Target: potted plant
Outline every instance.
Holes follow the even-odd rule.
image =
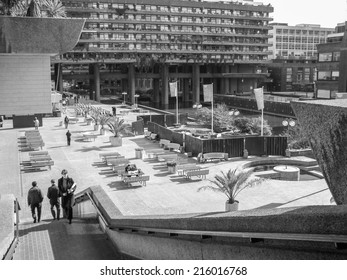
[[[252,187],[259,184],[265,179],[256,177],[251,178],[252,172],[253,174],[253,169],[235,169],[233,170],[229,169],[227,173],[221,171],[221,175],[215,175],[214,180],[208,180],[213,184],[201,187],[197,190],[199,191],[208,189],[216,192],[220,192],[224,194],[227,198],[225,206],[225,211],[234,211],[238,210],[239,201],[236,200],[237,195],[243,190],[249,187]]]
[[[107,125],[108,121],[109,122],[111,118],[112,117],[104,114],[102,114],[101,116],[100,114],[99,122],[101,126],[100,133],[100,135],[105,135],[105,130],[104,126]]]
[[[100,128],[100,122],[101,112],[101,108],[98,108],[92,107],[91,112],[91,118],[93,119],[94,123],[94,131],[98,131]]]
[[[167,162],[168,171],[171,173],[176,173],[176,170],[177,162],[173,161],[168,161],[170,162]]]
[[[109,137],[112,146],[122,146],[122,137],[121,139],[122,134],[128,133],[129,132],[128,127],[124,122],[124,119],[120,119],[119,117],[111,117],[108,123],[107,124],[109,128],[110,132],[114,133],[112,134],[114,135]]]

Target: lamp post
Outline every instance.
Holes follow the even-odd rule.
[[[135,108],[137,109],[138,108],[137,99],[140,95],[136,94],[134,95],[135,99]]]
[[[282,124],[284,127],[288,127],[287,132],[289,135],[289,131],[290,127],[294,127],[296,124],[294,120],[292,119],[286,119],[282,121]]]
[[[127,93],[128,92],[122,92],[123,98],[124,96],[123,101],[123,105],[125,105],[125,100]]]

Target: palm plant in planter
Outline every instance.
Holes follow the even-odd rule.
[[[107,125],[111,118],[112,117],[104,114],[102,114],[101,116],[100,114],[99,122],[101,126],[100,133],[100,135],[105,135],[105,130],[104,126]]]
[[[177,163],[176,161],[168,161],[167,163],[168,171],[171,173],[176,173],[176,169]]]
[[[227,173],[221,171],[221,175],[215,175],[214,180],[209,180],[213,185],[204,186],[199,188],[198,191],[204,190],[208,189],[216,192],[220,192],[227,196],[227,200],[225,206],[226,211],[234,211],[238,210],[239,201],[236,200],[237,195],[243,190],[249,187],[252,187],[259,184],[266,179],[255,177],[251,178],[252,172],[253,174],[253,169],[246,169],[242,170],[236,169],[233,170],[229,169]]]
[[[112,146],[122,146],[122,140],[121,136],[129,132],[128,126],[125,124],[124,119],[120,119],[119,117],[111,117],[108,123],[107,124],[109,128],[110,132],[114,133],[112,134],[114,135],[109,137]]]
[[[101,113],[101,108],[91,107],[91,118],[93,119],[94,123],[94,131],[98,131],[100,128],[100,118],[102,114]]]

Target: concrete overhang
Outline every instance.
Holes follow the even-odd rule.
[[[72,50],[79,40],[81,32],[86,19],[55,18],[44,18],[20,17],[0,16],[0,54],[28,54],[55,55],[64,53]]]

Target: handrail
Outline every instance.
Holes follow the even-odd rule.
[[[15,205],[16,221],[16,226],[15,231],[14,238],[8,250],[5,255],[4,254],[3,260],[11,260],[15,251],[16,248],[19,241],[19,204],[17,198],[16,198],[14,207]]]
[[[109,228],[110,226],[110,225],[106,220],[101,212],[93,199],[89,193],[90,192],[86,192],[86,193],[92,204],[97,212],[99,216],[102,220],[104,222],[105,226]]]

